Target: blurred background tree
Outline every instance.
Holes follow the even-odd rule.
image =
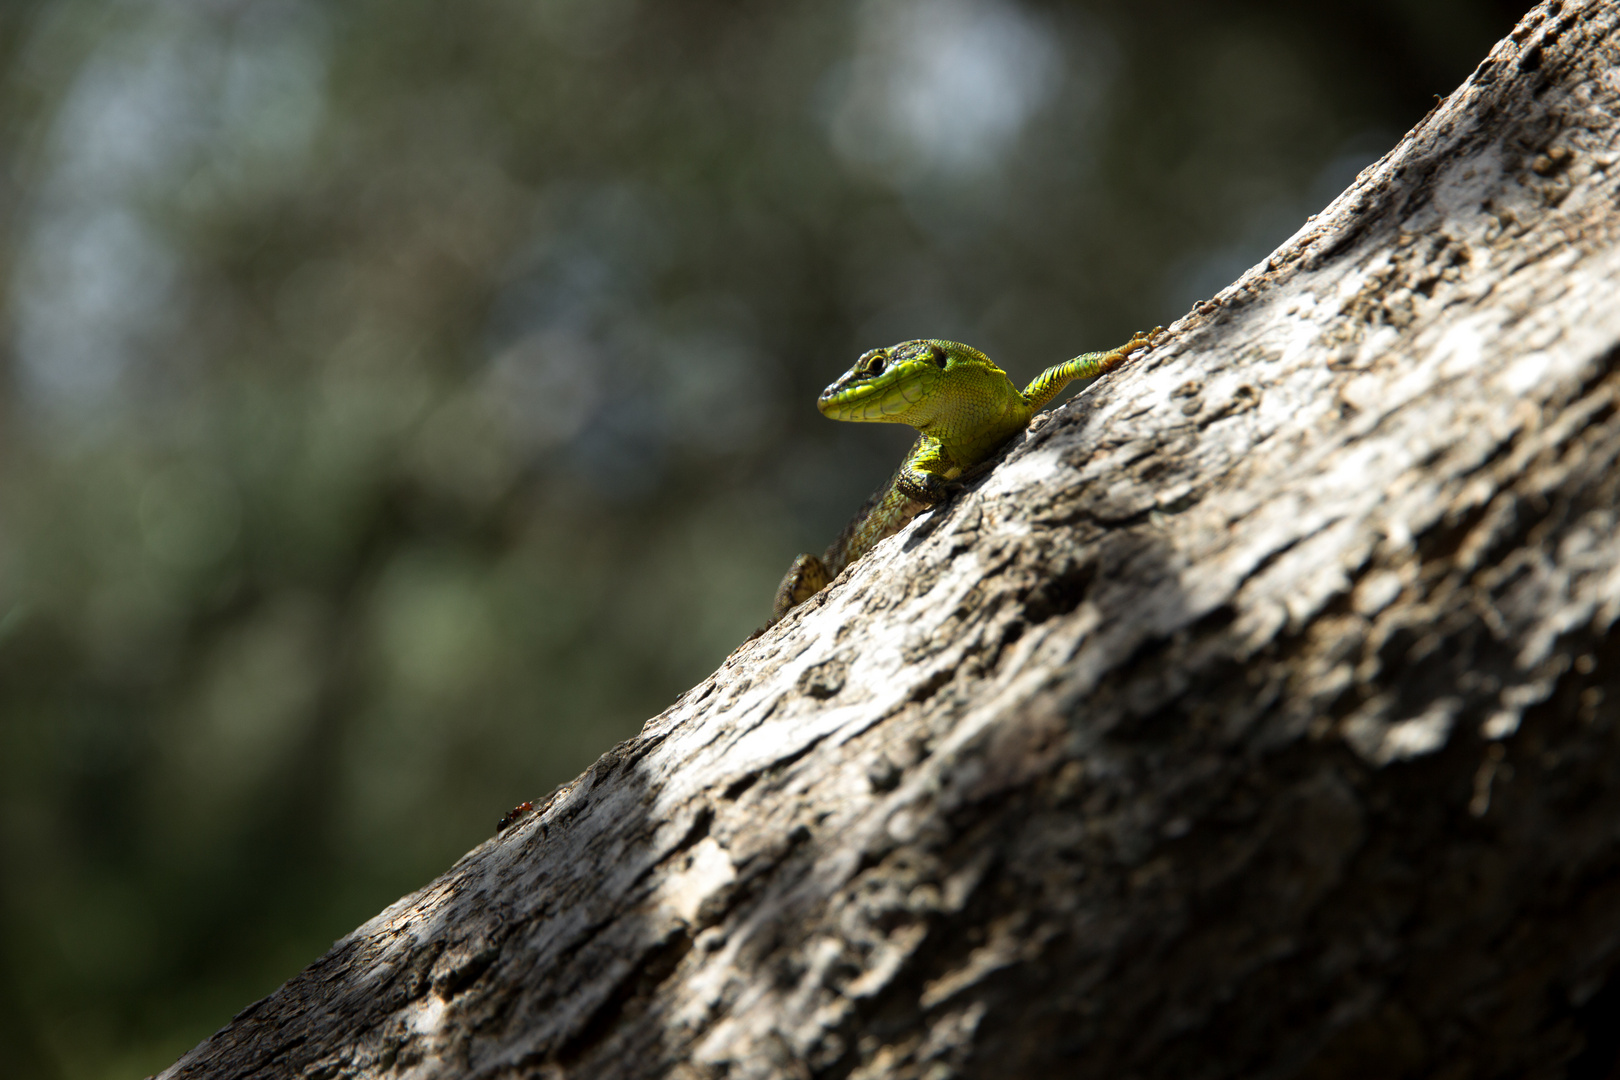
[[[900,457],[907,431],[826,423],[812,400],[862,349],[914,336],[956,337],[984,348],[1016,377],[1182,314],[1282,241],[1466,75],[1528,0],[1354,0],[1335,6],[1255,0],[849,0],[843,3],[596,0],[7,0],[0,21],[0,861],[0,1056],[10,1077],[128,1077],[154,1071],[489,834],[504,810],[570,777],[710,670],[767,617],[774,584],[795,553],[821,548]]]

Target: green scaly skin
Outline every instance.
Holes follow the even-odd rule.
[[[800,554],[784,578],[775,596],[773,622],[826,586],[834,577],[883,539],[902,529],[916,514],[941,500],[964,470],[988,457],[1071,382],[1098,378],[1154,344],[1163,328],[1156,328],[1111,351],[1086,353],[1043,372],[1021,393],[1002,370],[980,351],[959,343],[941,340],[916,340],[870,351],[819,396],[818,407],[825,416],[843,421],[903,423],[915,427],[920,435],[889,484],[873,495],[822,557]]]

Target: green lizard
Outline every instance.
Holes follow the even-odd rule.
[[[897,532],[922,510],[944,498],[952,482],[1027,425],[1033,416],[1073,380],[1092,380],[1116,368],[1135,352],[1152,347],[1163,328],[1156,328],[1111,351],[1087,353],[1042,372],[1021,394],[1005,373],[984,354],[968,346],[944,340],[915,340],[869,351],[821,394],[817,406],[825,416],[843,421],[908,423],[919,431],[918,438],[890,482],[872,496],[821,558],[801,553],[780,584],[774,600],[773,622],[814,594],[883,539]]]

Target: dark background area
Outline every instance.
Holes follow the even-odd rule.
[[[986,350],[1021,383],[1048,365],[1182,315],[1285,239],[1464,78],[1528,5],[1494,0],[1370,0],[1343,4],[889,0],[725,4],[687,0],[355,0],[9,0],[0,10],[0,1056],[11,1078],[110,1078],[152,1073],[491,833],[504,810],[571,777],[705,674],[767,617],[774,584],[797,552],[821,549],[903,453],[910,431],[824,421],[813,398],[864,349],[920,335],[959,338]]]

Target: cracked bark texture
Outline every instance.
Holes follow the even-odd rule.
[[[1167,344],[1036,424],[984,478],[886,543],[550,799],[377,917],[177,1063],[164,1077],[1060,1077],[1614,1076],[1620,1024],[1620,469],[1620,9],[1590,0],[1537,6],[1449,99],[1273,256],[1174,326]]]

